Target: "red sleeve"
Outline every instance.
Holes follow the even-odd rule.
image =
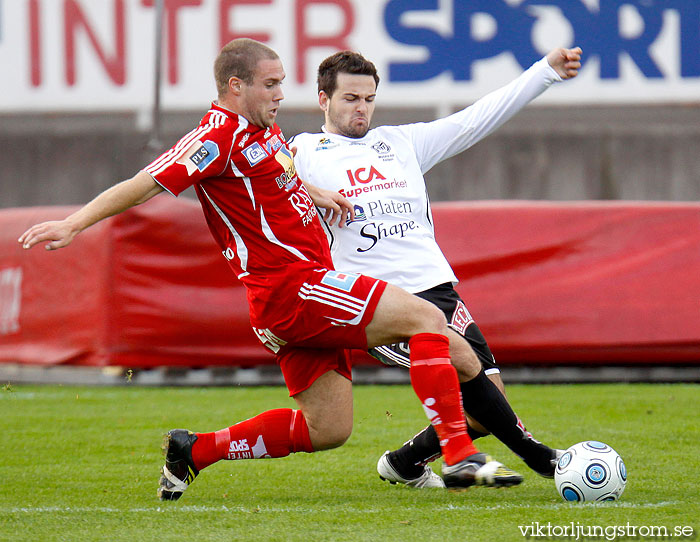
[[[233,122],[230,118],[222,121],[220,116],[215,119],[212,115],[207,123],[203,122],[200,126],[183,137],[169,150],[161,155],[143,170],[148,173],[164,188],[176,196],[189,187],[207,178],[218,176],[225,171],[233,143]]]

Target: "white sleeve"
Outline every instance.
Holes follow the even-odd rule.
[[[307,154],[305,147],[305,134],[297,134],[287,141],[290,148],[296,147],[297,151],[294,157],[294,164],[298,177],[304,181],[306,181],[307,167]]]
[[[413,142],[417,157],[423,174],[441,161],[460,153],[481,140],[503,124],[555,82],[563,80],[550,65],[545,57],[534,64],[516,79],[507,85],[486,95],[470,106],[449,116],[427,123],[418,123],[402,126],[409,131],[409,136]]]

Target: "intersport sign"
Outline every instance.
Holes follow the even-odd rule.
[[[549,90],[537,103],[641,103],[696,102],[700,93],[700,3],[696,0],[164,0],[162,100],[165,109],[203,109],[215,95],[211,65],[220,47],[234,37],[247,36],[266,42],[281,54],[287,74],[284,87],[287,106],[315,107],[315,69],[320,61],[335,50],[347,48],[360,51],[375,62],[381,74],[380,103],[397,106],[449,106],[466,104],[512,79],[553,47],[578,45],[584,49],[582,73],[575,81]],[[0,95],[0,111],[149,110],[152,101],[154,80],[155,0],[0,0],[0,63],[4,69]]]

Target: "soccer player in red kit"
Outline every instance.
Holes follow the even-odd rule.
[[[280,59],[273,50],[255,40],[236,39],[221,49],[214,66],[218,97],[195,130],[130,179],[111,187],[66,219],[34,225],[18,239],[26,249],[47,240],[47,250],[67,246],[77,234],[94,223],[144,202],[166,189],[176,196],[191,185],[196,189],[210,230],[233,270],[247,288],[251,323],[262,343],[275,353],[291,396],[297,401],[298,409],[273,409],[213,433],[196,433],[182,429],[171,430],[166,437],[166,458],[157,494],[164,500],[178,499],[202,468],[222,459],[282,457],[295,452],[311,452],[338,447],[346,441],[352,430],[351,368],[345,348],[365,348],[409,340],[411,348],[411,383],[440,439],[445,463],[442,473],[447,487],[467,487],[473,485],[508,486],[522,482],[522,477],[477,450],[467,433],[456,372],[451,364],[445,316],[437,307],[385,282],[362,275],[335,271],[316,207],[325,208],[330,221],[346,219],[350,203],[337,193],[311,187],[309,192],[296,173],[291,152],[275,120],[283,94],[280,86],[285,75]]]

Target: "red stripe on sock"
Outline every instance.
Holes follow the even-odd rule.
[[[444,335],[429,333],[421,333],[413,336],[409,341],[411,355],[410,356],[411,361],[418,360],[425,360],[437,358],[443,358],[450,359],[449,346],[449,339]]]
[[[221,458],[225,457],[228,451],[229,446],[230,442],[230,432],[229,428],[225,428],[218,431],[214,432],[215,444],[215,448],[217,456]]]
[[[310,453],[314,451],[310,438],[307,424],[304,416],[301,410],[294,410],[291,420],[290,427],[290,440],[293,452],[306,452]]]

